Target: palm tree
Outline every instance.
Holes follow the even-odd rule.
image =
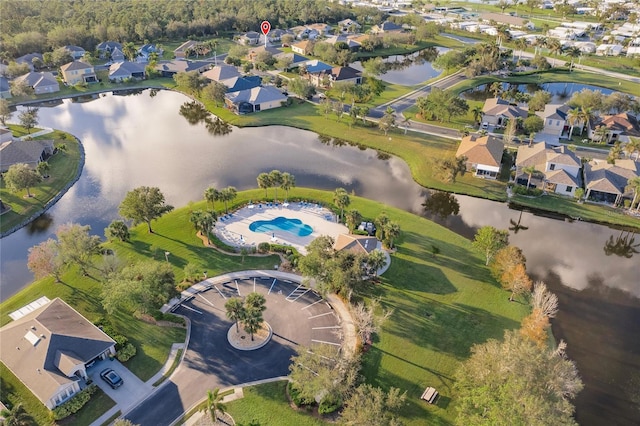
[[[220,393],[220,388],[215,388],[217,389],[207,391],[207,404],[202,409],[203,412],[210,414],[211,420],[215,423],[218,418],[218,411],[221,415],[225,415],[226,406],[222,402],[224,397]]]
[[[403,117],[402,121],[401,121],[404,128],[404,133],[406,136],[409,126],[410,128],[411,122],[410,117],[407,117],[403,115],[402,117]]]
[[[560,54],[562,51],[562,45],[559,40],[555,39],[548,39],[546,45],[546,46],[552,54],[556,56]]]
[[[515,40],[516,49],[517,47],[520,51],[518,58],[520,61],[523,52],[526,47],[527,47],[527,43],[526,39],[522,38],[519,38]]]
[[[471,110],[474,120],[476,124],[479,124],[482,117],[483,111],[482,106],[478,106],[480,105],[476,106]]]
[[[389,221],[385,226],[384,232],[385,234],[385,239],[387,247],[392,248],[394,247],[394,240],[399,236],[401,231],[400,226],[397,222]]]
[[[386,257],[385,253],[380,250],[376,249],[368,254],[366,262],[370,269],[372,273],[374,278],[377,277],[378,270],[382,268],[387,265]]]
[[[523,172],[527,174],[528,174],[527,189],[530,187],[530,182],[534,173],[536,173],[536,169],[535,166],[527,166],[523,168]]]
[[[137,51],[133,42],[129,42],[124,45],[122,50],[124,55],[130,60],[128,61],[133,61],[137,55]]]
[[[575,125],[580,122],[581,122],[582,118],[582,116],[579,109],[577,108],[573,108],[568,111],[567,116],[567,121],[570,126],[570,131],[568,139],[571,140]]]
[[[252,342],[254,339],[254,334],[262,328],[263,318],[262,311],[257,309],[247,309],[243,321],[244,330],[250,334]]]
[[[636,208],[636,210],[640,210],[640,199],[639,201],[640,193],[640,177],[636,177],[629,179],[625,190],[631,191],[635,194],[630,205],[629,210],[632,210],[637,201],[638,201]]]
[[[576,58],[582,55],[580,54],[582,53],[580,49],[574,46],[573,46],[566,49],[565,52],[567,56],[571,57],[570,72],[572,71],[574,65],[575,59]]]
[[[498,97],[502,94],[503,88],[502,89],[502,84],[503,83],[495,81],[497,82],[492,83],[489,90],[490,90],[493,95],[497,98]]]
[[[275,196],[274,201],[277,201],[277,190],[282,184],[282,173],[278,170],[272,170],[269,174],[269,178],[271,186],[275,188]]]
[[[589,108],[581,107],[579,113],[580,120],[583,125],[582,127],[581,125],[580,135],[582,135],[584,128],[585,124],[588,129],[590,127],[590,123],[593,118],[594,118],[594,114],[592,108]]]
[[[228,300],[225,304],[226,314],[227,318],[235,322],[236,326],[236,331],[239,332],[239,321],[243,320],[245,316],[245,308],[240,298],[235,297]]]
[[[217,220],[217,214],[213,211],[207,211],[203,212],[199,210],[191,212],[190,221],[193,225],[196,230],[207,237],[207,240],[209,244],[211,243],[210,238],[210,233],[215,225],[215,223]]]
[[[346,214],[345,219],[350,232],[354,232],[354,231],[362,219],[362,215],[356,210],[349,210]]]
[[[344,188],[337,188],[334,193],[334,197],[333,199],[335,206],[341,209],[340,218],[342,219],[345,208],[349,206],[350,202],[350,198],[348,194]]]
[[[291,174],[288,172],[284,172],[281,176],[282,180],[281,185],[280,184],[281,189],[285,190],[287,195],[287,200],[289,197],[289,190],[294,187],[295,187],[295,176]]]
[[[215,201],[219,201],[220,199],[220,192],[214,187],[209,187],[204,191],[204,196],[205,200],[209,203],[211,203],[212,209],[215,209]]]
[[[599,125],[601,126],[597,126],[593,133],[593,140],[598,142],[601,143],[605,143],[607,139],[608,133],[608,128],[603,125]]]
[[[31,418],[24,408],[22,404],[18,403],[11,409],[5,409],[0,412],[0,415],[4,418],[3,425],[8,426],[27,426],[33,423]]]
[[[230,186],[220,191],[220,200],[224,202],[225,206],[225,213],[228,213],[228,203],[229,201],[233,201],[237,196],[237,191],[235,187],[231,186]]]
[[[269,197],[268,196],[268,189],[272,186],[270,178],[270,175],[267,173],[260,173],[257,178],[257,182],[260,189],[265,189],[265,198]]]
[[[637,138],[631,137],[631,140],[625,145],[624,150],[626,154],[630,159],[634,153],[635,155],[635,160],[637,161],[640,155],[640,138]]]
[[[610,150],[607,158],[607,162],[611,164],[615,164],[615,161],[619,159],[623,151],[623,149],[620,142],[618,140]]]

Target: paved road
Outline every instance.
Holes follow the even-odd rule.
[[[293,301],[285,300],[299,284],[279,280],[274,283],[272,277],[256,281],[256,290],[267,298],[267,309],[264,314],[265,320],[272,326],[274,333],[273,338],[265,347],[252,351],[240,351],[232,348],[227,342],[227,332],[233,324],[226,317],[224,306],[226,298],[247,294],[253,290],[253,280],[238,280],[238,290],[233,281],[226,285],[221,285],[199,294],[195,298],[179,307],[176,313],[186,316],[191,322],[190,338],[187,351],[181,364],[168,381],[146,400],[124,416],[135,424],[146,426],[158,426],[169,425],[195,404],[203,399],[208,389],[223,388],[253,381],[288,375],[288,366],[298,344],[308,346],[315,342],[335,346],[337,351],[340,339],[333,332],[335,327],[340,328],[338,317],[327,303],[315,303],[320,299],[314,292],[308,292]]]

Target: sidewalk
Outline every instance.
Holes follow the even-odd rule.
[[[48,128],[43,128],[40,131],[23,136],[17,139],[24,140],[28,138],[33,138],[51,133],[55,130]]]
[[[153,384],[158,381],[161,377],[171,369],[179,349],[184,349],[185,345],[184,343],[174,343],[172,346],[167,360],[163,366],[155,375],[145,382],[144,387],[141,392],[143,395],[140,400],[135,402],[129,409],[135,406],[152,395],[161,385],[154,387]],[[117,404],[93,422],[90,426],[100,426],[118,413],[123,414],[120,406]]]

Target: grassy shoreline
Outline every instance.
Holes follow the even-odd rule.
[[[36,186],[29,189],[33,197],[27,198],[23,197],[26,191],[13,192],[6,188],[4,180],[0,181],[0,197],[4,203],[10,206],[12,210],[2,215],[0,219],[0,235],[5,236],[29,224],[49,208],[53,206],[59,197],[65,193],[75,182],[79,177],[82,171],[84,160],[84,154],[81,142],[69,133],[56,130],[52,133],[33,138],[37,140],[54,140],[54,146],[58,148],[64,143],[66,150],[60,150],[48,160],[50,167],[49,176]],[[17,127],[12,125],[12,130]]]

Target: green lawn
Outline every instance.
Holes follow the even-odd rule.
[[[78,412],[58,422],[62,426],[89,426],[103,414],[114,406],[115,406],[115,402],[105,393],[101,389],[97,389],[96,393],[92,394],[90,401]]]
[[[33,128],[29,131],[24,127],[22,125],[12,124],[7,124],[7,126],[6,126],[12,133],[15,138],[18,138],[32,134],[42,130],[42,129],[37,127]]]
[[[443,122],[431,120],[426,120],[419,116],[418,117],[419,110],[417,106],[413,106],[404,111],[404,116],[413,120],[434,125],[446,127],[462,130],[466,129],[472,131],[476,130],[476,123],[472,111],[474,107],[478,106],[482,108],[484,102],[480,101],[467,100],[469,107],[469,109],[465,115],[453,118],[448,122]],[[473,126],[472,130],[467,126]]]
[[[76,176],[80,159],[80,146],[71,135],[60,131],[53,132],[35,139],[53,139],[55,147],[61,144],[66,144],[66,151],[60,151],[48,160],[50,167],[50,177],[45,179],[35,187],[30,189],[32,197],[25,199],[26,191],[13,192],[6,188],[4,180],[0,181],[0,197],[4,203],[10,206],[12,210],[0,216],[0,232],[4,232],[19,224],[39,211],[53,198]]]
[[[281,381],[243,388],[244,398],[233,401],[227,404],[227,410],[237,424],[248,424],[253,421],[260,425],[301,426],[315,426],[329,424],[329,423],[315,418],[307,414],[303,411],[296,411],[290,407],[286,395],[286,381]]]

